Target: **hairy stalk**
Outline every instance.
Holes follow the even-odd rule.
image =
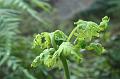
[[[70,76],[68,66],[67,62],[65,57],[61,56],[60,55],[60,59],[62,63],[64,68],[65,78],[66,79],[70,79]],[[69,42],[75,32],[79,27],[75,27],[70,34],[67,40]]]
[[[60,58],[61,61],[63,65],[64,69],[65,79],[70,79],[70,76],[68,66],[66,59],[66,58],[61,55]]]
[[[74,28],[70,34],[67,40],[67,42],[69,42],[75,32],[79,27],[78,26]]]
[[[66,58],[61,55],[60,58],[61,61],[63,65],[65,75],[65,79],[70,79],[69,71],[68,66],[66,59]],[[53,48],[54,46],[55,50],[58,50],[57,46],[54,42],[54,40],[52,40]],[[53,34],[52,37],[53,39]]]
[[[65,79],[70,79],[69,71],[68,66],[66,59],[66,58],[61,55],[60,58],[61,61],[63,65],[65,75]],[[53,47],[57,50],[58,49],[55,43],[53,43]]]

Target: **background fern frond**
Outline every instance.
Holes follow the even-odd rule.
[[[0,7],[3,8],[8,8],[20,10],[28,12],[30,15],[39,21],[43,23],[45,23],[40,17],[38,12],[31,7],[28,3],[32,3],[38,7],[41,8],[46,11],[49,11],[50,5],[44,2],[37,0],[32,0],[28,1],[28,2],[27,4],[26,0],[8,0],[10,1],[6,0],[0,0]]]
[[[18,29],[17,28],[20,20],[17,16],[17,14],[13,14],[9,12],[11,10],[7,11],[8,10],[4,11],[6,10],[0,10],[0,16],[1,14],[0,19],[0,49],[3,49],[1,50],[0,51],[0,52],[4,52],[4,54],[1,60],[0,61],[0,66],[8,59],[11,51],[11,47],[12,41],[14,41],[15,38],[14,37],[18,31]],[[14,13],[17,13],[15,10]],[[12,9],[11,12],[13,12]]]

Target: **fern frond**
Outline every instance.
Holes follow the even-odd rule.
[[[7,11],[8,10],[4,11],[6,10],[0,10],[0,16],[1,14],[0,19],[0,49],[3,49],[0,51],[5,53],[3,56],[3,57],[0,62],[0,66],[4,64],[3,63],[9,58],[11,52],[11,48],[12,42],[14,37],[18,31],[17,26],[18,28],[18,24],[20,20],[17,16],[16,14],[13,14],[9,12],[11,10]],[[15,13],[17,12],[15,11],[14,11]]]
[[[21,61],[21,60],[14,56],[10,56],[7,64],[8,68],[10,68],[14,71],[18,71],[16,70],[23,72],[21,73],[25,73],[23,74],[27,77],[25,78],[32,79],[37,79],[29,73],[29,71],[22,66],[20,65]],[[15,73],[17,72],[12,72]]]
[[[43,23],[45,22],[39,17],[39,13],[33,9],[30,5],[25,2],[25,0],[0,0],[0,7],[4,8],[8,7],[7,8],[17,9],[21,10],[26,11],[33,17],[39,21]],[[35,4],[35,5],[40,7],[48,11],[48,8],[51,6],[49,4],[36,0],[30,0],[30,2]]]

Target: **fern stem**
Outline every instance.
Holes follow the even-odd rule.
[[[75,27],[70,34],[67,40],[67,42],[69,42],[75,32],[79,27]]]
[[[70,79],[70,76],[68,66],[66,59],[66,58],[61,55],[60,58],[60,59],[62,62],[64,69],[65,79]]]

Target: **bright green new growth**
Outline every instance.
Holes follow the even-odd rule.
[[[42,49],[49,48],[50,46],[50,40],[49,33],[45,32],[42,33],[37,35],[36,34],[34,41],[33,48],[38,46],[39,47]]]
[[[75,23],[76,26],[70,34],[69,36],[68,36],[61,31],[60,30],[56,30],[56,31],[51,33],[45,32],[44,32],[40,34],[36,35],[33,44],[34,46],[32,47],[40,47],[43,51],[40,55],[35,58],[31,65],[31,66],[35,67],[39,65],[40,64],[42,64],[48,67],[56,67],[56,66],[61,64],[61,60],[63,64],[63,66],[67,66],[68,65],[64,65],[67,63],[66,60],[71,60],[75,61],[79,63],[83,57],[81,53],[80,52],[81,49],[89,50],[93,50],[99,55],[104,52],[104,48],[101,44],[94,42],[95,38],[97,38],[101,35],[99,34],[106,29],[108,25],[109,19],[106,15],[102,20],[99,25],[95,23],[90,21],[86,21],[80,20],[76,22]],[[67,75],[66,78],[67,79],[69,79],[69,74],[67,67],[64,67],[66,73],[67,71],[68,73],[64,74]],[[64,61],[65,60],[65,63]]]

